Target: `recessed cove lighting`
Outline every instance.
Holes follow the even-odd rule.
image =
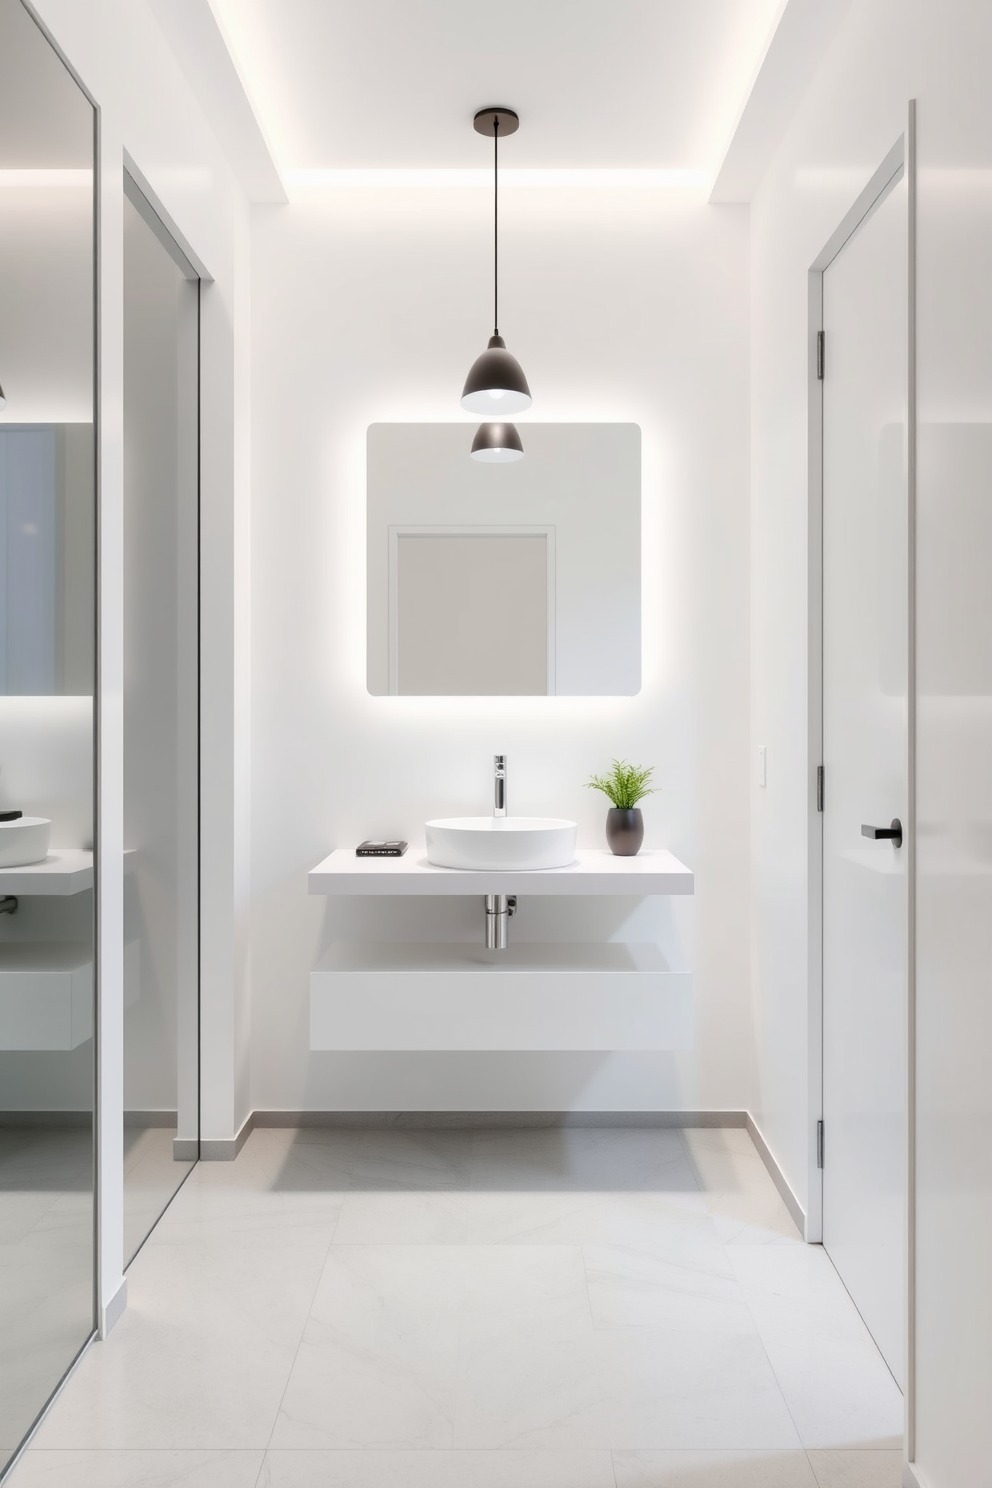
[[[522,459],[524,452],[519,432],[512,423],[499,423],[491,422],[482,424],[476,433],[470,453],[473,459],[486,463],[508,463]]]
[[[474,363],[467,377],[461,399],[461,406],[469,412],[484,415],[491,413],[512,414],[523,411],[531,405],[532,399],[526,378],[518,362],[507,350],[498,328],[498,143],[501,130],[504,135],[515,133],[519,126],[519,119],[514,111],[500,107],[491,107],[479,111],[474,117],[474,129],[481,134],[493,136],[494,146],[494,330],[486,351]]]

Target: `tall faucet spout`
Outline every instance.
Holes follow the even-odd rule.
[[[506,791],[506,755],[496,754],[494,758],[494,809],[493,814],[495,818],[502,818],[507,816]]]

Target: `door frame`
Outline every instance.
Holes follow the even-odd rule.
[[[907,860],[907,979],[908,1023],[907,1116],[909,1122],[907,1188],[907,1279],[912,1299],[913,1227],[913,1109],[915,957],[915,565],[916,414],[915,395],[915,105],[910,102],[906,130],[889,151],[814,260],[808,272],[807,404],[808,412],[808,681],[807,743],[808,1035],[807,1206],[805,1239],[811,1243],[823,1243],[823,1176],[819,1161],[820,1123],[823,1117],[823,823],[819,772],[823,762],[823,395],[819,334],[823,327],[823,274],[844,246],[868,218],[903,172],[907,180],[908,245],[907,452],[908,594],[907,745],[908,796],[905,841]],[[912,1308],[910,1303],[906,1340],[907,1421],[911,1423],[914,1373],[914,1338]]]

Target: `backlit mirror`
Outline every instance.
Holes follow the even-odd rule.
[[[525,458],[511,463],[484,463],[468,458],[475,426],[464,424],[374,424],[369,427],[367,505],[368,691],[375,695],[633,695],[640,689],[640,430],[633,424],[526,424],[519,425]]]

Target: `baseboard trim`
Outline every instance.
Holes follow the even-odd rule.
[[[806,1214],[791,1188],[749,1111],[746,1116],[746,1129],[774,1184],[802,1235],[806,1235]]]
[[[500,1128],[619,1128],[746,1127],[747,1115],[744,1111],[446,1111],[383,1112],[379,1111],[322,1111],[258,1110],[251,1117],[254,1128],[344,1128],[430,1130],[474,1130]]]
[[[29,1128],[84,1129],[92,1126],[95,1119],[93,1110],[0,1110],[0,1128]]]
[[[903,1488],[927,1488],[926,1483],[915,1464],[905,1460],[902,1465],[902,1482]]]
[[[146,1129],[176,1128],[178,1119],[176,1111],[160,1109],[154,1110],[143,1110],[133,1109],[124,1111],[123,1118],[123,1123],[125,1130],[133,1128]]]
[[[126,1310],[127,1304],[127,1278],[123,1277],[117,1290],[103,1309],[98,1335],[101,1340],[105,1340]]]
[[[200,1141],[196,1138],[190,1138],[174,1137],[173,1142],[173,1161],[196,1161],[200,1155]]]
[[[250,1113],[234,1138],[201,1138],[198,1145],[199,1157],[201,1161],[232,1161],[236,1159],[256,1123],[255,1113]]]

